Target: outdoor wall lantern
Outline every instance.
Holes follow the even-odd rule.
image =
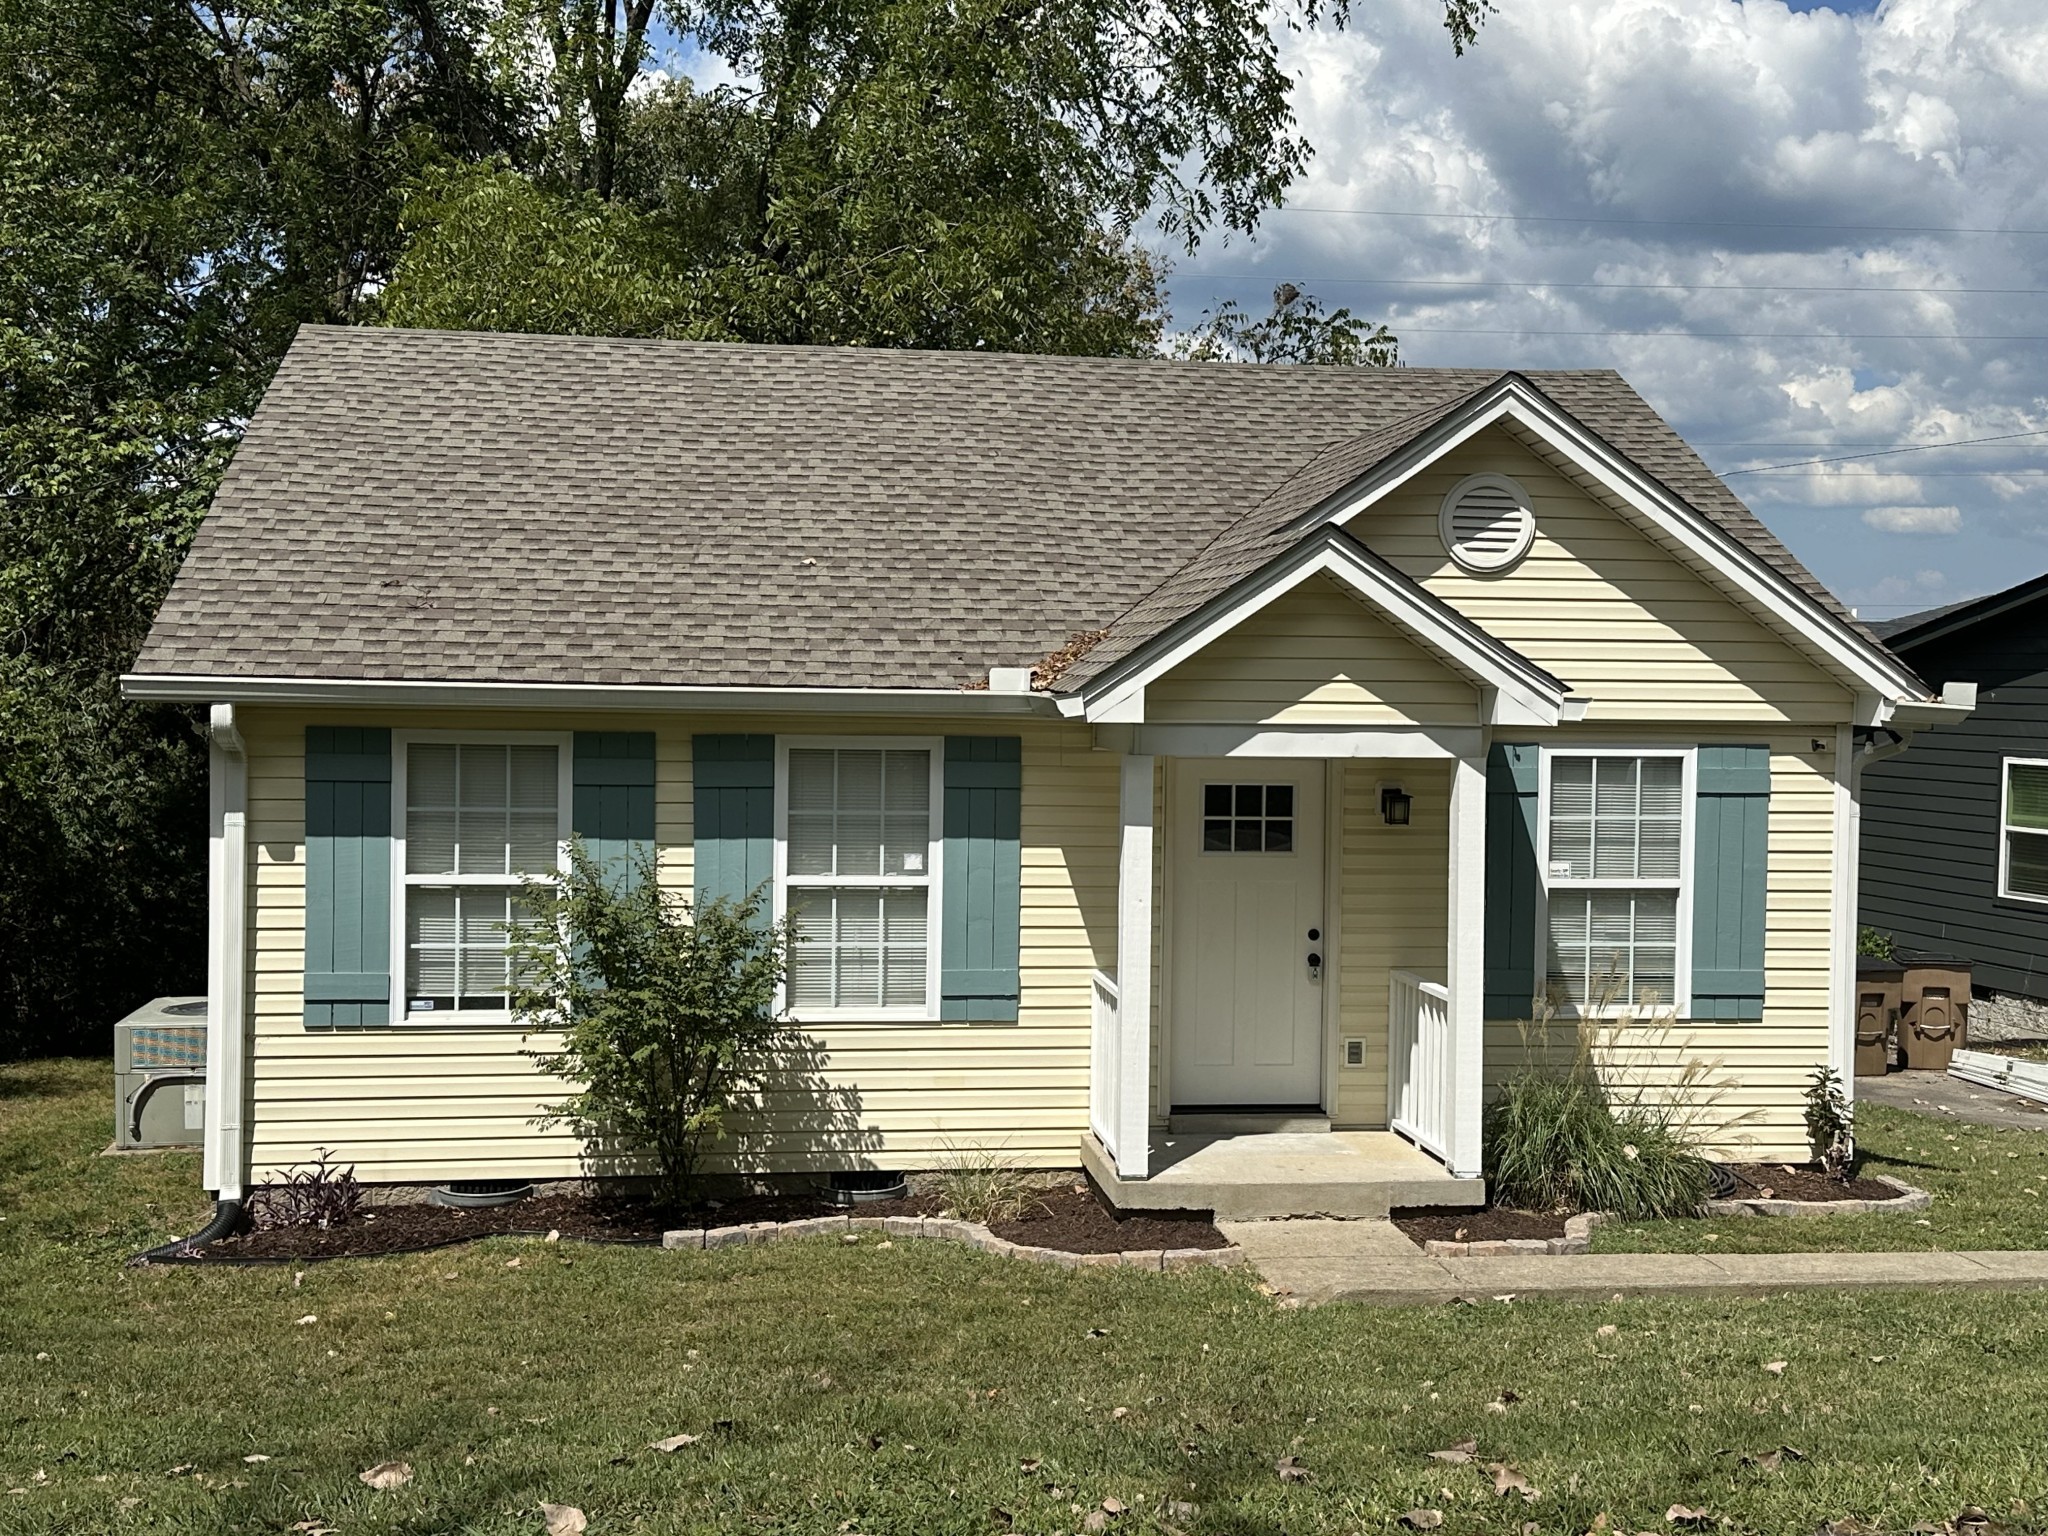
[[[1412,797],[1398,786],[1383,786],[1381,790],[1380,805],[1384,821],[1388,826],[1403,827],[1410,825],[1412,802]]]

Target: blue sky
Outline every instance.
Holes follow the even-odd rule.
[[[1309,174],[1251,241],[1212,242],[1177,262],[1170,289],[1182,323],[1226,297],[1258,306],[1281,279],[1393,325],[1410,365],[1617,368],[1673,422],[1816,573],[1868,617],[1883,618],[2000,588],[2048,566],[2048,4],[2035,0],[1844,0],[1825,6],[1770,0],[1507,0],[1463,61],[1444,46],[1437,0],[1370,0],[1345,34],[1318,31],[1288,43],[1302,127],[1317,153]],[[1968,441],[1930,451],[1815,465],[1799,461]]]

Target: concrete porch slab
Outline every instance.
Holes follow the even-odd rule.
[[[1151,1177],[1136,1181],[1118,1177],[1111,1159],[1092,1135],[1084,1137],[1081,1150],[1085,1167],[1114,1205],[1127,1209],[1208,1209],[1221,1221],[1247,1221],[1310,1216],[1381,1220],[1394,1208],[1437,1205],[1476,1206],[1484,1203],[1483,1180],[1454,1178],[1441,1164],[1391,1132],[1276,1133],[1243,1135],[1180,1135],[1154,1130],[1150,1144]]]

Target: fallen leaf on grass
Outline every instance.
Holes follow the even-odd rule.
[[[516,1257],[507,1261],[504,1267],[511,1269],[519,1268],[523,1266],[523,1260]]]
[[[588,1526],[587,1518],[581,1508],[543,1502],[540,1506],[547,1536],[583,1536]]]
[[[1031,1474],[1037,1472],[1042,1464],[1042,1458],[1028,1458],[1021,1461],[1020,1470],[1025,1474]]]
[[[295,1523],[288,1528],[291,1532],[299,1533],[303,1536],[335,1536],[334,1528],[328,1525],[323,1519],[307,1519]]]
[[[403,1486],[413,1479],[413,1470],[407,1462],[393,1461],[378,1464],[357,1474],[359,1481],[374,1490],[385,1491]]]
[[[1775,1375],[1782,1376],[1788,1366],[1788,1362],[1784,1360],[1777,1360],[1764,1364],[1763,1371]]]
[[[1430,1458],[1454,1464],[1464,1464],[1474,1460],[1477,1448],[1477,1439],[1466,1439],[1447,1448],[1426,1453]]]
[[[1109,1330],[1101,1327],[1091,1327],[1087,1332],[1087,1337],[1092,1338],[1102,1338],[1108,1336]]]
[[[1702,1527],[1713,1524],[1714,1517],[1707,1511],[1673,1503],[1667,1510],[1665,1518],[1669,1524]]]
[[[1596,1329],[1596,1337],[1603,1338],[1610,1338],[1615,1336],[1618,1331],[1617,1325],[1610,1323],[1602,1325]]]
[[[680,1433],[650,1443],[648,1449],[665,1453],[673,1452],[686,1446],[698,1443],[700,1436],[684,1433]]]
[[[1443,1525],[1444,1517],[1441,1511],[1433,1508],[1416,1508],[1408,1511],[1399,1518],[1399,1523],[1405,1527],[1415,1530],[1437,1530]]]
[[[181,1464],[166,1470],[165,1477],[177,1477],[187,1475],[194,1471],[194,1464]]]
[[[1112,1517],[1118,1516],[1126,1512],[1127,1506],[1118,1498],[1111,1496],[1103,1499],[1100,1505],[1101,1510],[1106,1514]]]
[[[1519,1471],[1505,1463],[1496,1462],[1487,1464],[1486,1470],[1492,1474],[1496,1496],[1505,1497],[1511,1493],[1519,1493],[1526,1502],[1534,1502],[1539,1496],[1538,1492]]]
[[[272,1459],[269,1455],[260,1453],[247,1454],[242,1458],[245,1464],[260,1464],[268,1462]]]
[[[1291,1454],[1279,1459],[1275,1464],[1277,1474],[1282,1483],[1306,1482],[1312,1480],[1312,1473],[1300,1464],[1299,1459]]]
[[[317,1314],[307,1314],[295,1319],[295,1326],[303,1326],[317,1323],[319,1320]]]
[[[1744,1456],[1740,1464],[1753,1465],[1763,1472],[1777,1472],[1784,1460],[1803,1461],[1807,1459],[1801,1451],[1789,1446],[1781,1446],[1775,1450],[1756,1457]]]

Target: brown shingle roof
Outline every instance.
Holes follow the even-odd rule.
[[[306,327],[273,381],[137,663],[139,673],[566,683],[962,687],[994,665],[1032,665],[1076,633],[1118,621],[1197,557],[1259,560],[1275,524],[1247,514],[1326,493],[1500,375],[1476,370],[1357,370]],[[1617,374],[1530,373],[1539,389],[1837,613],[1835,603]],[[1222,572],[1198,567],[1180,580],[1210,582]]]

